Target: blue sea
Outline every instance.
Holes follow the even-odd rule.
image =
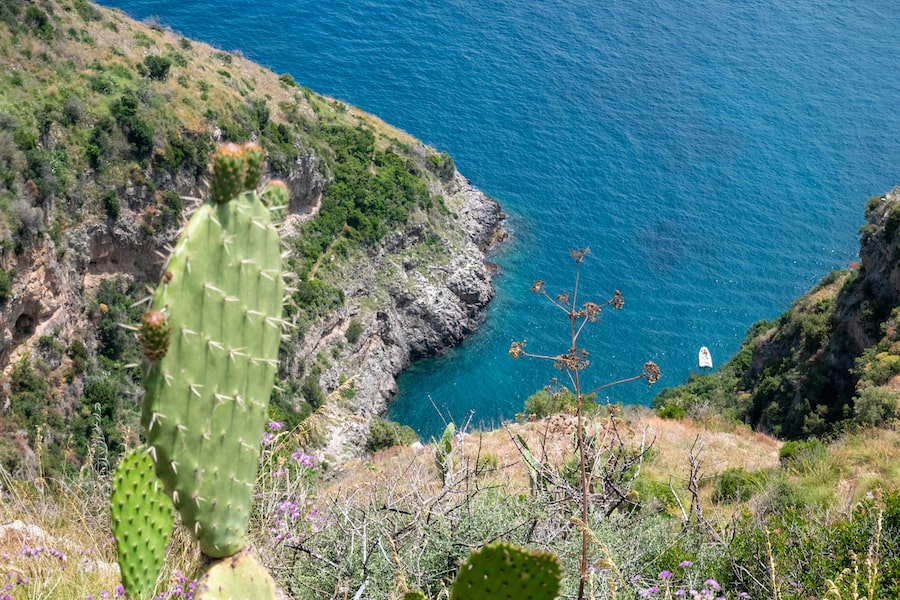
[[[533,279],[544,279],[551,294],[572,290],[575,272],[569,249],[590,246],[580,282],[580,299],[602,301],[621,289],[626,306],[588,327],[582,338],[592,363],[583,374],[589,387],[639,373],[645,360],[656,361],[663,377],[652,389],[640,381],[602,390],[601,399],[646,405],[662,387],[680,384],[697,368],[698,348],[708,346],[717,365],[733,355],[752,322],[776,317],[826,273],[856,260],[865,201],[900,184],[900,16],[894,1],[778,0],[441,0],[314,0],[285,2],[270,0],[103,0],[138,19],[151,19],[191,37],[244,55],[315,90],[359,106],[453,156],[459,169],[477,186],[498,199],[507,213],[510,239],[490,258],[500,266],[496,296],[479,331],[447,355],[415,363],[403,376],[390,416],[417,429],[425,437],[440,433],[445,418],[490,427],[514,416],[528,396],[559,374],[548,361],[509,358],[510,341],[528,339],[527,350],[552,355],[568,348],[568,326],[563,313],[529,291]]]

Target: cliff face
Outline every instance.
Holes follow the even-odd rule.
[[[90,418],[99,398],[110,400],[102,425],[116,431],[118,415],[132,411],[137,401],[136,376],[122,368],[129,358],[127,334],[115,324],[135,319],[129,304],[142,298],[145,285],[157,283],[168,246],[198,197],[206,197],[206,156],[217,141],[259,140],[268,155],[266,176],[284,179],[290,191],[289,213],[281,229],[295,286],[306,288],[290,297],[290,317],[296,326],[282,348],[281,410],[305,410],[331,396],[318,413],[332,415],[336,430],[327,434],[334,461],[357,452],[362,446],[371,416],[383,413],[397,386],[395,377],[415,358],[440,352],[473,330],[493,293],[486,253],[501,231],[500,206],[458,174],[451,159],[366,113],[298,86],[289,75],[276,75],[240,57],[187,40],[170,31],[141,25],[116,12],[61,0],[45,1],[47,27],[32,31],[23,3],[16,1],[0,17],[0,79],[0,115],[0,461],[15,446],[23,456],[41,422],[45,441],[62,457],[65,431],[80,418],[81,436],[91,435]],[[171,71],[162,76],[148,72],[147,56],[168,61]],[[75,438],[76,453],[85,453],[83,439]],[[29,366],[15,376],[18,364]]]
[[[763,431],[790,438],[827,434],[847,423],[875,425],[898,414],[900,382],[900,349],[895,308],[900,304],[900,187],[870,200],[866,208],[867,223],[861,228],[860,261],[847,270],[835,271],[794,302],[791,308],[772,323],[759,322],[751,328],[739,354],[713,376],[693,378],[686,386],[664,391],[655,401],[657,407],[678,411],[696,406],[700,395],[712,393],[712,403]]]

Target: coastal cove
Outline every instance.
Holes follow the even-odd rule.
[[[500,266],[496,295],[479,330],[447,354],[415,363],[404,375],[389,415],[429,437],[442,429],[441,416],[491,425],[515,415],[525,398],[556,375],[551,365],[509,359],[509,342],[526,338],[534,352],[558,353],[567,333],[558,313],[528,291],[533,279],[545,279],[550,293],[571,288],[573,271],[568,248],[592,246],[581,286],[586,299],[605,300],[618,288],[625,296],[625,310],[611,314],[583,340],[591,355],[590,379],[598,384],[636,373],[647,359],[658,363],[664,375],[659,385],[677,385],[696,367],[698,348],[707,345],[718,365],[735,351],[748,326],[758,319],[775,317],[826,273],[854,261],[865,200],[900,183],[900,79],[896,75],[898,17],[887,1],[849,7],[837,3],[728,6],[703,1],[689,6],[670,0],[656,3],[654,10],[623,0],[602,4],[576,0],[551,9],[536,1],[484,3],[461,0],[428,7],[407,1],[220,4],[163,0],[105,0],[137,19],[151,18],[186,35],[244,55],[311,88],[361,107],[452,155],[460,171],[502,204],[511,238],[489,258]],[[657,391],[638,383],[609,390],[611,401],[646,404]]]

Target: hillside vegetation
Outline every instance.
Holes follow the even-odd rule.
[[[288,598],[398,600],[414,589],[433,599],[444,598],[462,560],[473,550],[497,539],[552,553],[563,564],[562,598],[573,598],[582,582],[588,598],[676,598],[890,599],[900,596],[900,436],[895,428],[900,361],[896,308],[900,303],[900,191],[870,200],[861,234],[861,265],[829,275],[775,322],[754,324],[740,352],[718,372],[662,392],[650,409],[590,405],[581,428],[569,389],[537,391],[519,421],[490,432],[469,431],[461,422],[437,442],[422,447],[408,429],[380,420],[371,378],[463,336],[468,326],[407,340],[402,357],[383,341],[412,334],[397,305],[424,324],[439,293],[426,294],[415,285],[438,270],[453,273],[450,286],[470,317],[490,296],[466,286],[484,272],[455,262],[466,233],[467,189],[448,158],[373,118],[231,54],[199,44],[154,24],[142,24],[83,0],[6,0],[0,6],[0,366],[4,371],[0,399],[0,598],[93,599],[122,595],[109,523],[110,471],[123,451],[137,446],[137,346],[122,324],[136,321],[143,284],[157,280],[165,246],[205,184],[206,156],[215,141],[257,139],[268,153],[268,174],[287,179],[293,201],[282,231],[288,247],[286,261],[297,282],[287,312],[297,331],[282,347],[280,389],[273,395],[248,541]],[[171,541],[155,598],[193,598],[200,554],[183,532]],[[342,456],[335,432],[350,430],[367,451]],[[577,577],[583,556],[589,561],[584,583]],[[578,472],[582,458],[591,477]]]
[[[845,430],[890,424],[897,418],[900,395],[900,333],[898,329],[900,298],[898,267],[900,256],[900,196],[897,190],[870,200],[866,207],[866,223],[861,229],[860,262],[845,270],[832,272],[811,290],[796,300],[790,309],[773,322],[760,321],[751,327],[737,355],[713,375],[693,375],[688,384],[663,391],[653,402],[663,416],[699,415],[709,412],[724,413],[759,430],[789,439],[840,435]]]
[[[0,402],[0,462],[9,472],[29,478],[41,470],[55,474],[81,467],[93,442],[101,441],[109,463],[136,437],[137,372],[125,366],[137,362],[136,342],[121,324],[135,324],[147,283],[158,281],[166,247],[206,185],[208,155],[216,142],[258,140],[267,155],[266,175],[286,180],[292,198],[282,232],[288,250],[286,266],[297,277],[286,310],[296,329],[284,346],[280,389],[273,401],[272,416],[293,426],[322,405],[328,393],[352,380],[335,421],[363,411],[358,444],[363,444],[369,417],[382,411],[394,379],[412,355],[436,352],[471,329],[492,290],[478,245],[489,243],[471,222],[473,192],[455,170],[452,160],[358,109],[321,96],[234,53],[214,49],[152,23],[142,24],[84,0],[7,0],[0,7],[0,371]],[[453,288],[430,307],[437,319],[416,304],[406,312],[439,328],[452,321],[454,330],[398,337],[409,295],[427,297],[425,286]],[[380,361],[377,380],[360,376],[366,361]],[[489,217],[500,219],[490,199],[478,197]],[[495,225],[487,218],[482,225],[489,236]]]

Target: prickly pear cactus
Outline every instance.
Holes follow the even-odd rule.
[[[131,598],[149,598],[153,593],[160,569],[164,561],[166,546],[174,523],[171,503],[155,473],[152,461],[145,448],[131,451],[124,459],[115,473],[111,498],[111,511],[112,529],[116,544],[123,585]]]
[[[552,600],[557,597],[560,588],[561,568],[557,558],[551,554],[525,550],[505,543],[489,544],[471,554],[458,573],[451,592],[450,600]]]
[[[282,305],[281,246],[278,233],[271,221],[269,208],[255,191],[262,160],[258,146],[240,147],[230,144],[219,148],[213,156],[212,201],[201,205],[184,228],[165,269],[164,278],[156,290],[149,313],[156,310],[163,315],[145,319],[137,336],[142,340],[167,340],[165,351],[149,347],[142,420],[156,468],[186,526],[198,540],[202,551],[212,557],[230,556],[244,547],[269,397],[273,387],[282,328]],[[286,197],[286,190],[263,193],[270,200]]]
[[[265,568],[261,565],[247,551],[243,551],[234,556],[217,561],[208,567],[200,578],[195,598],[199,600],[273,600],[278,597],[274,581]]]

